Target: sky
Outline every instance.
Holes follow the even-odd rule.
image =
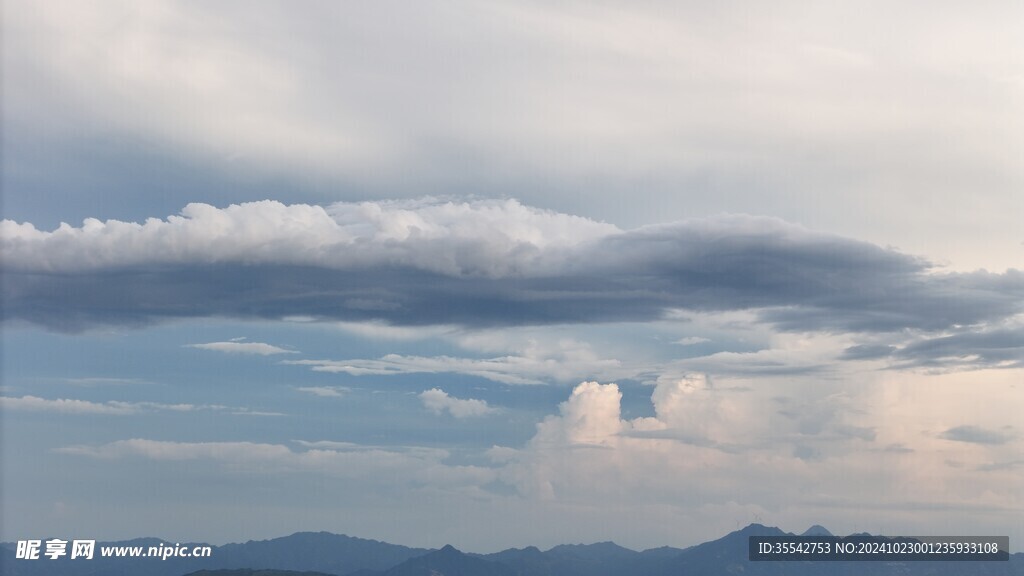
[[[697,544],[756,521],[798,532],[819,523],[840,534],[866,531],[892,535],[1004,535],[1024,543],[1024,6],[1017,2],[844,3],[830,2],[217,2],[6,0],[2,5],[2,119],[0,539],[160,537],[168,541],[238,542],[322,530],[410,545],[479,551],[609,540],[637,549]]]

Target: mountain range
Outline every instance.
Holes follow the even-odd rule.
[[[661,547],[637,552],[610,542],[587,544],[560,545],[543,552],[534,546],[488,554],[465,553],[449,545],[435,551],[322,532],[304,532],[269,540],[214,546],[209,558],[100,558],[99,549],[104,546],[158,546],[162,541],[150,538],[118,542],[97,543],[94,559],[60,559],[15,560],[15,543],[0,543],[0,574],[7,576],[121,576],[136,575],[159,576],[625,576],[716,576],[720,575],[771,576],[852,575],[948,576],[969,574],[983,576],[1024,576],[1024,554],[1012,554],[1007,562],[754,562],[747,560],[749,536],[781,536],[790,534],[774,527],[752,524],[718,539],[688,548]],[[827,529],[814,525],[803,535],[830,535]]]

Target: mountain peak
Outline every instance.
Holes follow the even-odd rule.
[[[786,533],[779,528],[766,526],[759,523],[753,523],[728,535],[730,536],[734,534],[745,536],[766,536],[785,535]]]
[[[606,541],[590,544],[564,544],[553,547],[548,552],[556,555],[585,556],[609,560],[615,558],[620,558],[633,556],[639,554],[635,551],[621,546],[611,541]]]
[[[833,536],[833,534],[827,529],[820,525],[815,524],[802,533],[801,536]]]
[[[462,553],[451,545],[446,545],[441,549],[406,561],[381,573],[381,576],[423,576],[434,575],[459,576],[513,576],[513,570],[505,565]]]

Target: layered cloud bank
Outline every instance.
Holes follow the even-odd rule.
[[[675,310],[700,311],[756,310],[760,319],[787,330],[883,332],[913,329],[936,331],[1005,320],[1022,311],[1024,275],[1019,269],[998,273],[940,273],[923,259],[847,238],[814,232],[776,219],[745,216],[726,216],[623,230],[585,218],[531,208],[512,200],[453,203],[430,201],[340,203],[325,207],[264,201],[220,208],[190,203],[180,215],[138,223],[87,219],[81,227],[62,226],[50,232],[7,220],[0,227],[4,265],[3,291],[5,320],[23,320],[61,331],[77,331],[100,325],[141,325],[165,319],[208,316],[275,319],[299,316],[318,320],[373,321],[412,326],[443,324],[470,327],[653,320]],[[851,352],[880,354],[881,348]]]

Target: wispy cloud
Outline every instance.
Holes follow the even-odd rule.
[[[82,377],[80,378],[67,378],[63,380],[72,385],[85,387],[130,385],[149,384],[153,384],[149,380],[134,378],[91,377]]]
[[[193,404],[185,403],[171,404],[145,401],[139,402],[112,401],[98,402],[74,399],[47,399],[30,395],[19,397],[0,397],[0,407],[10,410],[78,414],[127,415],[151,412],[179,412],[216,411],[237,415],[284,415],[276,412],[253,411],[249,408],[207,404]]]
[[[459,399],[451,396],[439,388],[434,388],[420,393],[419,397],[425,407],[436,414],[440,414],[446,411],[455,418],[478,417],[496,412],[495,408],[489,406],[487,402],[479,399]]]
[[[356,376],[369,375],[391,375],[425,373],[456,373],[476,376],[500,383],[519,385],[534,385],[554,381],[569,381],[583,374],[624,375],[628,372],[617,359],[601,359],[586,347],[576,343],[566,347],[547,350],[531,349],[522,354],[483,359],[447,356],[426,357],[391,354],[375,359],[323,360],[306,360],[284,361],[288,364],[308,366],[315,371],[324,372],[345,373]]]
[[[281,474],[313,474],[369,482],[413,486],[434,485],[444,488],[462,485],[478,485],[493,481],[496,476],[496,470],[476,466],[448,465],[443,462],[451,453],[441,449],[411,446],[391,447],[364,446],[329,441],[297,442],[302,448],[297,450],[282,444],[247,442],[177,442],[135,438],[98,445],[73,445],[55,449],[59,453],[108,460],[139,458],[161,462],[205,461],[230,471],[258,470],[262,473]]]
[[[322,397],[342,397],[352,389],[342,386],[316,386],[314,387],[295,387],[296,390],[304,393]]]
[[[99,403],[74,399],[46,399],[34,396],[23,396],[19,398],[9,397],[0,397],[0,407],[9,410],[13,410],[78,414],[90,414],[123,415],[139,413],[140,409],[125,403],[115,402]]]
[[[895,365],[901,367],[921,367],[937,369],[1024,368],[1024,318],[1019,318],[993,326],[959,328],[937,337],[921,337],[892,352]]]
[[[186,347],[215,351],[234,354],[257,355],[265,356],[281,354],[294,354],[299,352],[293,350],[289,350],[265,343],[232,341],[216,342],[186,345]]]

